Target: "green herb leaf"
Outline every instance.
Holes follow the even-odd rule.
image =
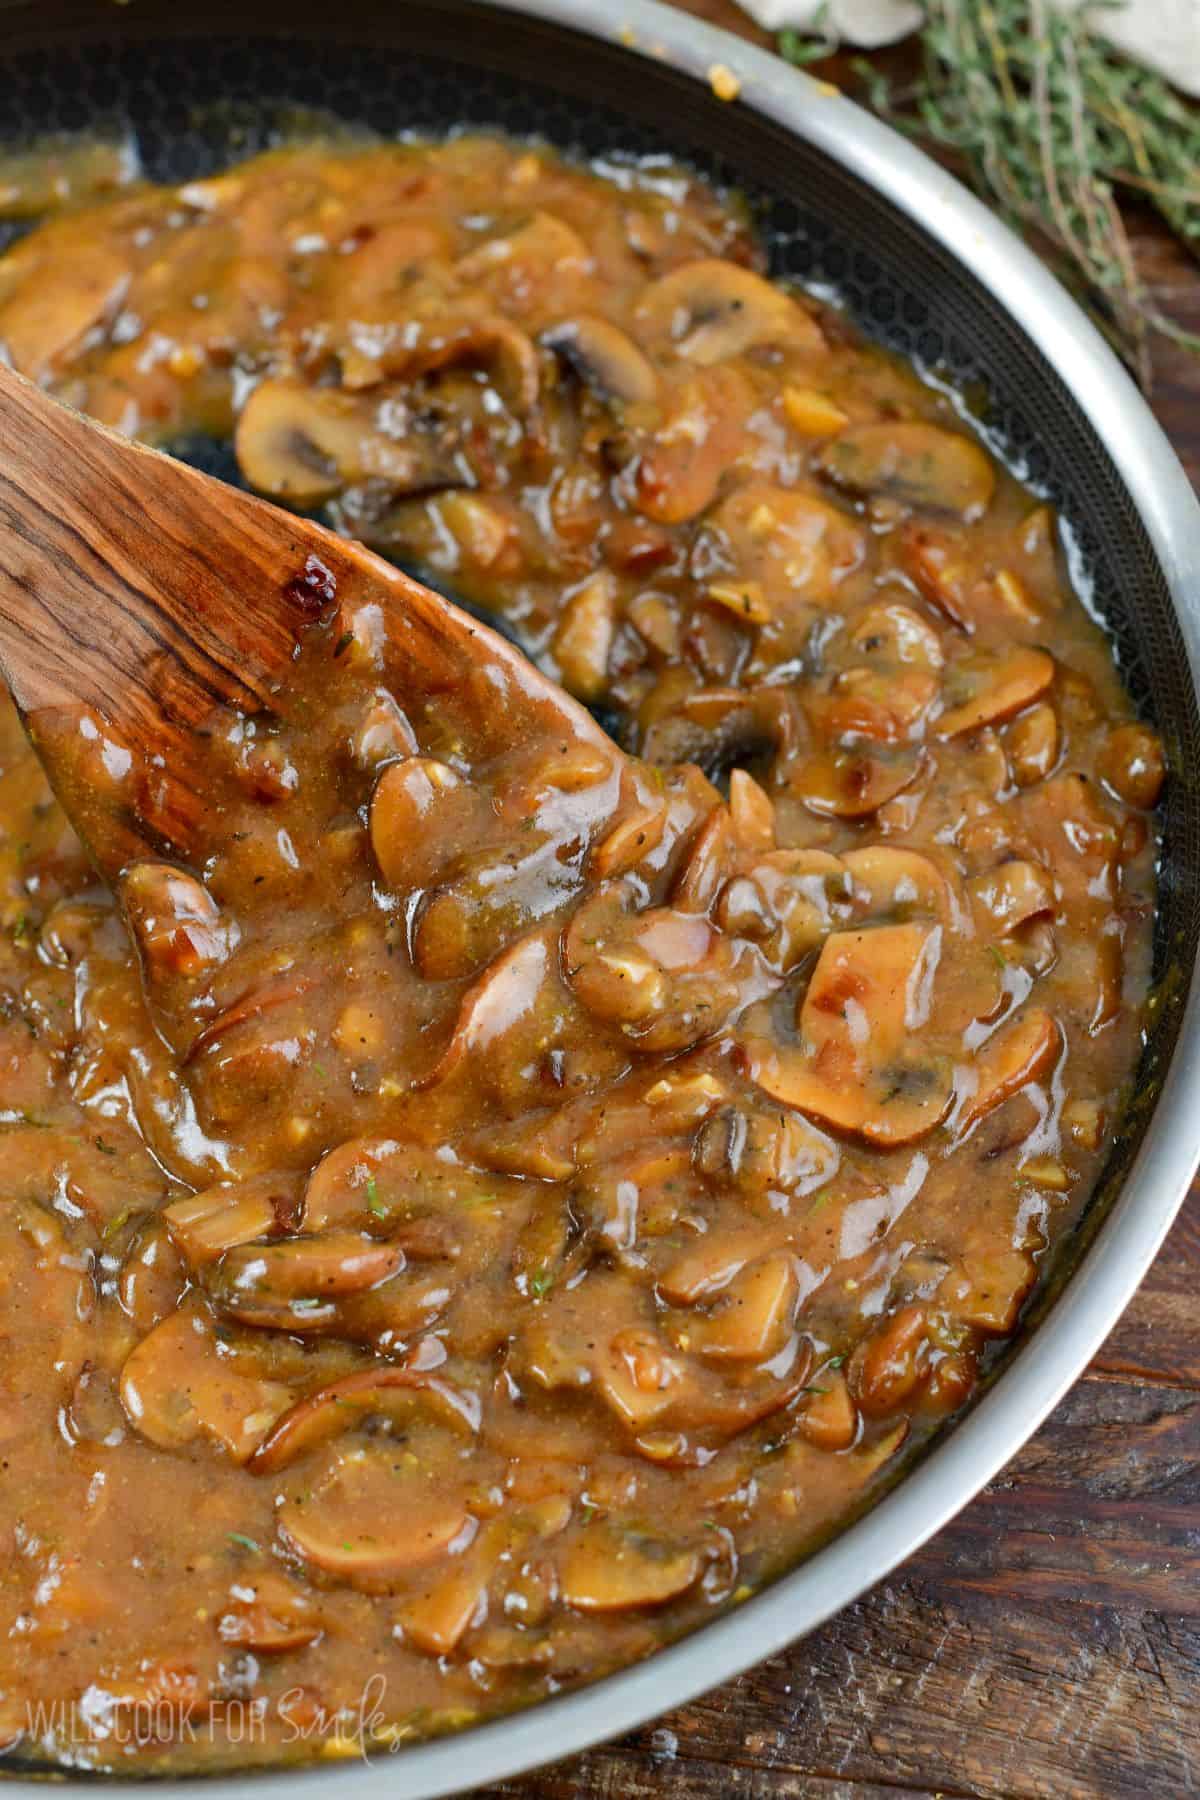
[[[243,1549],[253,1553],[261,1553],[261,1546],[257,1541],[245,1534],[238,1532],[229,1532],[228,1536],[231,1543]]]

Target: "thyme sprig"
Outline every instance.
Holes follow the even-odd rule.
[[[1151,379],[1150,342],[1156,332],[1200,354],[1200,337],[1163,312],[1139,271],[1116,196],[1122,189],[1156,209],[1185,248],[1200,259],[1200,111],[1159,76],[1126,59],[1095,30],[1100,4],[1064,13],[1044,0],[928,0],[926,21],[919,35],[920,68],[914,81],[899,83],[862,58],[853,64],[871,109],[911,136],[922,138],[958,159],[973,185],[1031,238],[1079,292],[1098,323],[1148,388]],[[808,62],[832,46],[807,44],[788,32],[779,43],[788,60]]]

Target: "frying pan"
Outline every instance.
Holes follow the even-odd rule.
[[[411,0],[387,7],[376,0],[140,0],[119,9],[99,0],[0,0],[0,83],[12,142],[61,131],[132,129],[149,176],[173,182],[206,174],[263,146],[298,114],[345,120],[384,135],[489,126],[589,155],[658,154],[682,159],[748,195],[776,272],[836,298],[866,332],[954,386],[994,450],[1062,511],[1065,545],[1082,594],[1109,631],[1133,698],[1164,735],[1170,765],[1154,963],[1161,998],[1128,1110],[1088,1213],[978,1400],[866,1516],[760,1595],[640,1665],[525,1712],[370,1764],[254,1776],[254,1787],[302,1786],[314,1796],[369,1800],[388,1792],[419,1800],[504,1778],[630,1728],[778,1650],[882,1579],[961,1507],[1018,1449],[1099,1347],[1144,1273],[1184,1196],[1198,1158],[1200,1023],[1190,981],[1200,930],[1200,505],[1147,407],[1099,336],[1032,256],[948,176],[876,121],[778,61],[648,0]],[[708,73],[722,63],[741,79],[738,100],[717,100]],[[205,1790],[230,1800],[251,1782],[219,1776]],[[31,1787],[34,1770],[9,1763],[9,1783]],[[145,1785],[106,1780],[107,1791],[131,1795]],[[155,1789],[182,1797],[188,1784],[165,1781]]]

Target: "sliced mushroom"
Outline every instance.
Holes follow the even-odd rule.
[[[184,1293],[187,1283],[187,1272],[163,1220],[152,1217],[137,1230],[123,1260],[117,1286],[119,1302],[140,1333],[146,1334],[174,1312]]]
[[[245,1464],[276,1418],[292,1404],[293,1392],[285,1385],[240,1374],[223,1352],[206,1311],[188,1303],[159,1324],[130,1354],[122,1370],[120,1388],[122,1404],[132,1425],[150,1442],[167,1449],[182,1449],[204,1436],[220,1443],[235,1462]]]
[[[631,910],[635,894],[627,884],[620,883],[601,889],[578,909],[563,936],[563,968],[573,992],[592,1015],[612,1025],[636,1048],[654,1053],[687,1049],[720,1029],[741,997],[731,944],[704,917],[664,907],[638,913]]]
[[[319,1234],[335,1229],[388,1237],[401,1233],[408,1253],[415,1258],[420,1254],[410,1224],[447,1226],[446,1216],[472,1197],[477,1178],[459,1165],[439,1160],[436,1153],[403,1140],[377,1137],[355,1137],[327,1152],[310,1174],[304,1196],[301,1222],[304,1232]],[[438,1254],[450,1254],[449,1243],[441,1245]]]
[[[550,941],[546,933],[533,933],[517,942],[490,965],[464,995],[449,1043],[430,1071],[417,1085],[429,1089],[447,1080],[469,1056],[496,1055],[500,1041],[523,1018],[528,1018],[535,1010],[554,973]]]
[[[728,1107],[716,1113],[704,1123],[696,1137],[694,1153],[695,1168],[721,1187],[731,1184],[751,1212],[773,1224],[789,1212],[792,1195],[802,1198],[824,1187],[838,1172],[842,1156],[837,1145],[802,1115],[758,1107]]]
[[[867,818],[913,785],[928,766],[919,750],[904,750],[884,756],[853,749],[819,752],[801,760],[789,777],[789,789],[814,815],[855,820]]]
[[[357,767],[365,771],[374,771],[383,764],[414,755],[418,749],[416,736],[406,715],[389,693],[381,689],[374,694],[350,740],[350,753]]]
[[[273,1655],[303,1648],[317,1640],[322,1634],[323,1625],[320,1613],[312,1598],[280,1570],[265,1568],[255,1573],[252,1580],[239,1580],[234,1589],[232,1603],[217,1619],[217,1633],[222,1642],[244,1650]]]
[[[541,209],[514,229],[489,239],[460,259],[454,270],[460,282],[473,286],[495,286],[498,278],[509,290],[515,282],[524,290],[536,289],[565,274],[576,278],[592,269],[592,257],[585,242],[573,228],[555,214]]]
[[[705,366],[728,360],[760,347],[820,351],[826,343],[817,323],[783,289],[738,264],[710,257],[682,265],[647,287],[638,306],[635,319],[642,339],[655,347],[668,348],[687,360]]]
[[[746,421],[754,409],[756,395],[741,369],[720,367],[700,370],[670,384],[664,377],[660,418],[652,431],[647,429],[626,433],[626,455],[633,502],[643,516],[665,525],[684,523],[704,511],[714,500],[727,473],[743,447]]]
[[[386,380],[413,381],[459,366],[485,369],[491,372],[492,384],[514,414],[525,418],[538,402],[540,375],[537,351],[527,334],[502,314],[457,313],[443,308],[430,317],[395,322],[381,332],[369,329],[365,339],[351,326],[350,341],[341,349],[343,389],[353,391],[372,388]]]
[[[293,378],[281,377],[261,382],[250,395],[238,419],[234,441],[239,467],[250,486],[295,506],[314,507],[354,483],[376,481],[393,494],[416,494],[470,481],[470,472],[461,455],[456,431],[408,410],[402,398],[392,395],[383,405],[375,395],[356,395],[332,388],[315,388]]]
[[[858,919],[890,914],[902,920],[920,912],[937,917],[947,924],[951,922],[952,904],[948,879],[932,860],[918,852],[886,845],[874,845],[847,852],[841,860],[852,884],[851,907]]]
[[[176,1245],[194,1268],[213,1262],[228,1250],[267,1236],[295,1213],[296,1185],[294,1178],[267,1174],[238,1182],[222,1183],[166,1207],[162,1215]]]
[[[1024,712],[1012,722],[1006,734],[1007,753],[1013,778],[1020,787],[1029,787],[1049,776],[1058,759],[1060,740],[1058,718],[1053,706],[1046,702],[1041,702]]]
[[[1140,723],[1127,723],[1116,727],[1110,732],[1099,758],[1099,771],[1102,778],[1117,796],[1131,806],[1148,811],[1157,806],[1166,774],[1166,767],[1162,741],[1152,729]]]
[[[844,580],[860,567],[866,550],[861,524],[808,490],[784,488],[758,480],[739,487],[719,504],[704,525],[706,548],[721,565],[736,571],[738,584],[755,583],[773,617],[782,621],[808,606],[824,607],[834,600]]]
[[[967,1131],[991,1111],[1048,1073],[1060,1054],[1062,1043],[1062,1032],[1051,1014],[1041,1008],[1031,1008],[1020,1013],[990,1037],[975,1059],[970,1072],[974,1083],[956,1117],[959,1131]]]
[[[560,322],[542,334],[542,343],[564,362],[587,388],[604,404],[628,406],[653,403],[659,393],[659,378],[646,356],[620,328],[598,315],[584,314]]]
[[[986,928],[1004,935],[1019,929],[1028,920],[1055,911],[1055,899],[1052,881],[1047,872],[1036,863],[1013,858],[985,874],[977,875],[967,884],[979,918]]]
[[[450,1469],[438,1459],[426,1466],[392,1446],[361,1446],[336,1453],[321,1476],[285,1499],[278,1513],[278,1531],[284,1546],[307,1564],[367,1593],[384,1592],[415,1570],[465,1549],[474,1535],[475,1523]]]
[[[820,696],[809,706],[815,729],[825,742],[852,745],[865,741],[887,746],[919,742],[924,734],[925,723],[941,688],[933,671],[907,665],[887,670],[869,666],[848,669],[837,675],[828,694]]]
[[[688,1346],[705,1359],[741,1363],[762,1363],[781,1352],[791,1333],[800,1289],[795,1260],[787,1251],[775,1251],[736,1273],[715,1299],[705,1316],[688,1322]]]
[[[984,657],[956,665],[951,673],[952,691],[966,689],[966,697],[943,712],[937,723],[937,736],[946,739],[1009,719],[1041,697],[1053,682],[1055,670],[1053,659],[1041,650],[1019,647],[1000,657]]]
[[[134,936],[152,978],[179,976],[189,980],[206,974],[228,957],[239,939],[237,925],[224,919],[218,906],[201,882],[188,873],[166,863],[143,862],[134,864],[121,879],[120,896]]]
[[[769,852],[728,882],[719,899],[716,916],[723,930],[733,937],[747,938],[756,943],[771,965],[782,974],[790,970],[823,941],[845,909],[850,889],[842,860],[818,850],[780,850]]]
[[[443,877],[456,854],[456,846],[469,838],[491,813],[489,797],[445,763],[430,757],[414,756],[386,765],[378,779],[371,799],[370,828],[372,848],[387,886],[401,892],[426,887]]]
[[[274,1475],[314,1448],[376,1416],[400,1423],[424,1416],[469,1437],[478,1432],[481,1414],[478,1396],[443,1376],[400,1366],[382,1364],[347,1375],[301,1398],[277,1419],[247,1463],[250,1474]]]
[[[565,1603],[587,1613],[607,1613],[661,1605],[687,1591],[698,1579],[702,1565],[698,1551],[674,1546],[654,1537],[598,1523],[586,1528],[564,1551],[560,1561],[560,1588]]]
[[[832,1452],[847,1451],[855,1442],[860,1432],[860,1421],[846,1378],[840,1369],[827,1364],[815,1372],[799,1423],[800,1433],[818,1448]]]
[[[853,494],[886,497],[911,507],[950,513],[965,519],[975,519],[985,511],[995,490],[995,471],[985,452],[967,436],[923,421],[883,421],[849,426],[823,448],[819,461],[821,469],[835,485]]]
[[[244,1244],[227,1251],[204,1275],[206,1289],[221,1312],[251,1326],[298,1332],[331,1328],[336,1322],[341,1299],[375,1288],[406,1267],[407,1258],[401,1242],[384,1242],[349,1231],[327,1231],[319,1236],[292,1238],[277,1242]]]
[[[762,786],[745,770],[736,767],[729,774],[729,813],[734,836],[740,848],[747,852],[763,852],[773,850],[776,844],[776,812],[774,803]]]
[[[870,1417],[887,1417],[907,1404],[930,1375],[930,1348],[928,1319],[924,1307],[910,1304],[883,1320],[856,1351],[847,1371],[850,1386],[861,1410]]]
[[[610,570],[600,570],[592,574],[566,598],[554,635],[552,648],[560,679],[569,692],[586,701],[594,701],[602,695],[607,683],[608,665],[617,625],[617,593],[615,580]]]
[[[942,669],[945,659],[940,638],[934,628],[912,608],[897,602],[871,605],[851,631],[851,640],[861,655],[874,666],[889,667],[916,666],[936,673]]]
[[[881,1146],[890,1147],[917,1141],[942,1121],[953,1097],[953,1076],[947,1060],[922,1045],[920,1035],[928,1021],[941,942],[941,927],[904,924],[834,934],[826,940],[800,1011],[800,1043],[793,1048],[766,1038],[750,1038],[744,1047],[751,1076],[772,1097]]]

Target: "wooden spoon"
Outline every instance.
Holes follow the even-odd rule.
[[[57,793],[102,873],[112,882],[135,860],[151,856],[195,864],[213,833],[211,721],[223,709],[288,717],[295,697],[289,677],[307,631],[369,614],[386,641],[388,684],[395,697],[449,695],[487,755],[546,735],[620,754],[592,718],[497,635],[365,549],[86,420],[7,369],[0,368],[0,666]]]

